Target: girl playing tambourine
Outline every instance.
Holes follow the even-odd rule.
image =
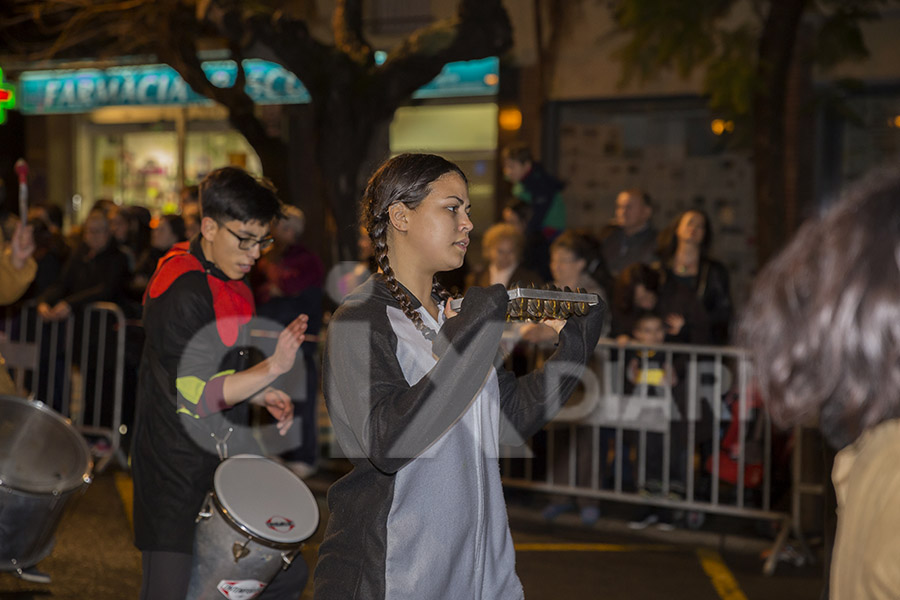
[[[316,599],[445,598],[502,600],[522,598],[497,461],[500,444],[520,444],[552,417],[573,390],[597,342],[606,310],[601,303],[584,316],[550,323],[560,331],[558,348],[542,369],[518,379],[496,360],[509,296],[502,285],[469,289],[458,315],[447,308],[449,295],[434,281],[434,275],[463,265],[472,226],[466,176],[456,165],[431,154],[404,154],[388,160],[371,177],[363,199],[362,222],[371,236],[379,271],[345,300],[330,322],[324,362],[324,381],[327,406],[340,447],[353,464],[353,470],[333,485],[328,494],[330,516],[315,575]]]

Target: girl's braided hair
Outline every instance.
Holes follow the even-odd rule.
[[[392,295],[399,303],[404,313],[414,324],[427,340],[433,340],[436,333],[424,324],[420,315],[412,306],[412,300],[396,279],[388,257],[387,231],[390,223],[388,208],[399,201],[414,210],[430,192],[433,182],[448,173],[456,173],[468,184],[466,176],[457,165],[437,155],[408,153],[393,157],[380,166],[369,179],[362,202],[360,220],[368,232],[373,244],[375,262],[381,270],[381,276]],[[447,301],[451,295],[434,279],[431,291]]]

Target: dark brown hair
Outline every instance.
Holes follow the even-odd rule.
[[[704,234],[702,242],[700,244],[700,255],[701,259],[707,258],[712,242],[712,229],[710,220],[708,214],[703,210],[699,208],[690,208],[682,212],[664,229],[658,234],[657,243],[657,253],[661,260],[666,263],[672,259],[676,252],[678,244],[677,230],[681,222],[688,213],[696,213],[702,216],[704,220]]]
[[[739,326],[739,337],[755,361],[757,380],[775,421],[781,425],[795,425],[818,416],[825,437],[838,449],[854,441],[863,431],[889,419],[900,417],[900,229],[900,177],[896,169],[876,173],[848,189],[837,204],[819,220],[805,224],[785,250],[764,268],[757,280]]]
[[[521,142],[513,142],[503,148],[500,158],[513,160],[520,163],[533,163],[534,159],[533,155],[528,144]]]
[[[383,279],[392,295],[399,303],[404,313],[427,339],[434,339],[434,332],[425,325],[419,313],[413,309],[411,298],[396,279],[388,258],[387,234],[389,223],[388,207],[400,201],[410,208],[416,208],[428,195],[434,182],[446,173],[457,173],[468,186],[467,178],[458,166],[440,156],[429,154],[413,154],[409,153],[396,156],[383,163],[369,179],[362,201],[360,220],[372,240],[375,258]],[[448,301],[451,295],[434,279],[431,291]]]
[[[635,310],[634,299],[635,291],[638,285],[642,285],[648,291],[658,296],[661,285],[661,280],[659,271],[651,266],[643,263],[633,263],[624,269],[616,279],[614,284],[613,299],[615,313],[622,314],[630,314]]]

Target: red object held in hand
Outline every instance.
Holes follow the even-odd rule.
[[[19,179],[19,183],[23,184],[27,182],[27,177],[29,168],[27,164],[24,159],[20,158],[16,162],[14,167]]]

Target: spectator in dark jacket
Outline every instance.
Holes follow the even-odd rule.
[[[657,233],[651,224],[653,208],[650,196],[642,190],[634,188],[625,190],[619,193],[616,200],[616,213],[614,222],[600,234],[604,257],[606,264],[613,276],[617,276],[628,266],[635,263],[652,264],[656,259],[656,243]]]
[[[565,184],[545,170],[539,162],[535,162],[527,145],[519,143],[505,147],[503,151],[503,171],[505,178],[513,184],[512,194],[519,200],[528,204],[531,210],[530,218],[526,226],[526,237],[531,233],[541,233],[548,241],[552,241],[558,234],[566,228],[566,215],[565,206],[561,192]]]
[[[658,252],[662,267],[663,283],[661,295],[676,296],[678,286],[684,286],[693,292],[703,305],[709,324],[709,336],[712,343],[720,345],[728,343],[733,311],[728,271],[722,263],[709,257],[712,236],[708,216],[697,208],[682,212],[660,235]]]
[[[73,311],[91,302],[100,301],[120,302],[124,295],[125,286],[129,276],[128,259],[119,249],[111,237],[108,220],[103,213],[97,211],[89,214],[82,228],[82,240],[64,265],[57,281],[45,289],[38,299],[38,312],[44,320],[64,320]]]

